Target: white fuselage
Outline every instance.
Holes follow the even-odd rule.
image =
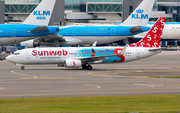
[[[116,63],[127,62],[137,60],[144,58],[160,53],[160,50],[154,51],[148,51],[153,48],[135,47],[128,47],[123,55],[117,55],[116,53],[120,51],[122,51],[123,47],[87,47],[83,48],[79,47],[74,47],[70,48],[38,48],[26,49],[17,51],[13,54],[8,56],[6,59],[11,62],[17,64],[25,65],[38,64],[59,64],[63,65],[66,60],[71,59],[75,60],[79,60],[83,63],[81,64],[88,62],[92,63],[96,63],[96,61],[99,63]],[[84,59],[90,58],[94,58],[96,57],[101,57],[101,58],[94,61],[88,60],[90,61],[88,61]],[[92,50],[93,48],[95,52],[95,54],[91,52]]]
[[[162,39],[167,40],[179,40],[180,38],[180,24],[165,24],[163,32]],[[135,38],[140,38],[144,37],[147,33],[148,32],[144,32],[142,33],[141,33],[137,35],[135,35]],[[150,27],[154,26],[152,24],[148,24],[149,28]]]

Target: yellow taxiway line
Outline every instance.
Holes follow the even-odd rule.
[[[3,90],[5,88],[1,87],[0,86],[0,90]]]
[[[138,85],[150,87],[154,87],[156,86],[144,84],[134,83],[134,85]]]
[[[10,72],[18,75],[27,76],[20,79],[76,79],[72,77],[40,77],[33,75],[16,72],[20,70],[13,70]]]

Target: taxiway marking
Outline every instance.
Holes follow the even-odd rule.
[[[101,87],[96,85],[84,84],[84,85],[88,86],[95,87],[95,89],[100,89]]]
[[[40,77],[33,75],[32,75],[27,74],[16,72],[20,70],[12,70],[11,73],[18,74],[19,75],[26,76],[28,77],[24,77],[20,79],[74,79],[76,78],[70,77]]]
[[[35,76],[37,77],[33,77],[21,78],[22,79],[76,79],[72,77],[39,77]]]
[[[103,72],[113,72],[111,73],[116,72],[118,71],[102,71],[100,72],[87,73],[90,75],[96,76],[100,76],[113,77],[120,77],[133,78],[151,78],[147,76],[134,76],[120,75],[104,75]],[[128,73],[126,72],[119,72],[122,74]],[[141,72],[143,71],[138,71]],[[102,74],[101,75],[101,73],[102,73]]]
[[[134,83],[134,85],[138,85],[150,87],[155,87],[155,86],[144,84]]]
[[[137,70],[137,71],[134,72],[139,72],[140,73],[144,71]]]
[[[0,90],[3,90],[5,88],[1,87],[0,86]]]
[[[159,63],[151,64],[147,64],[144,66],[151,66],[161,64],[166,64],[175,63],[173,62],[168,62],[164,63]]]

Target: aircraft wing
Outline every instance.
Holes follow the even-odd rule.
[[[51,46],[57,46],[55,47],[65,46],[62,44],[69,45],[74,45],[74,44],[78,45],[79,43],[83,43],[83,41],[79,39],[71,37],[64,37],[60,35],[53,33],[55,34],[52,34],[44,36],[39,36],[35,39],[25,41],[20,43],[21,46],[26,46],[30,48],[42,45]]]
[[[123,55],[125,52],[128,46],[127,44],[120,53],[113,55],[99,56],[91,57],[79,58],[81,59],[77,58],[80,60],[85,63],[88,62],[92,62],[102,60],[107,59],[107,57],[115,56],[119,55]]]
[[[51,41],[52,40],[53,41],[57,39],[58,40],[65,41],[65,40],[61,35],[55,34],[51,34],[49,35],[40,37],[39,40],[42,39],[44,39],[46,41]]]

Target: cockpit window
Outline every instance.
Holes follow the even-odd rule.
[[[13,55],[19,55],[21,53],[13,53]]]

